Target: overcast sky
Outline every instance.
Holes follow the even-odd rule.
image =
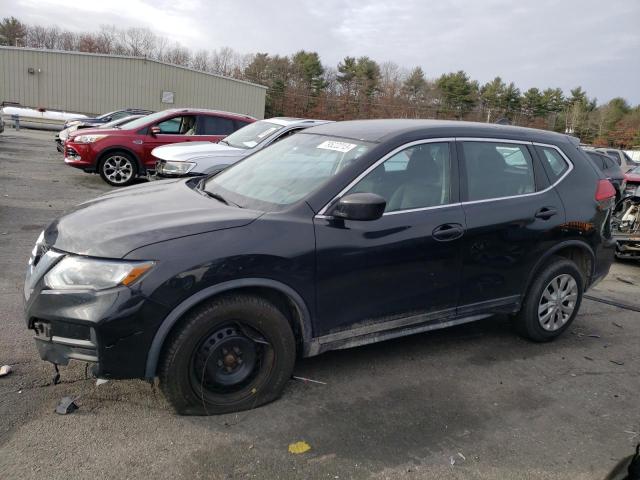
[[[640,103],[640,0],[405,0],[280,0],[268,2],[251,0],[0,0],[0,17],[12,15],[27,23],[45,25],[56,24],[63,28],[79,31],[94,30],[102,24],[114,24],[120,27],[143,26],[193,49],[227,46],[244,53],[257,52],[289,54],[301,49],[318,51],[325,65],[334,66],[346,55],[355,56],[367,55],[380,62],[390,60],[409,68],[420,64],[428,77],[434,78],[443,73],[463,69],[483,84],[498,74],[506,81],[513,81],[523,90],[532,87],[560,87],[566,92],[579,84],[601,104],[616,96],[626,97],[634,105]]]

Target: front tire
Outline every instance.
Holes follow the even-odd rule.
[[[121,187],[131,185],[134,181],[138,172],[137,164],[135,160],[130,154],[123,152],[113,152],[106,154],[100,163],[99,170],[100,175],[105,182],[112,186]]]
[[[584,287],[584,280],[580,271],[573,262],[562,257],[556,257],[537,273],[527,293],[520,311],[514,318],[514,324],[518,332],[524,337],[537,342],[545,342],[553,340],[559,336],[568,328],[575,318],[580,308]]]
[[[262,298],[248,295],[232,295],[216,299],[198,308],[188,315],[180,327],[169,339],[159,368],[160,388],[178,413],[188,415],[207,415],[228,413],[251,409],[272,401],[280,396],[293,371],[296,355],[296,345],[293,333],[286,317],[277,307]]]

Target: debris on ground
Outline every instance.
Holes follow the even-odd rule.
[[[584,356],[585,359],[590,361],[594,361],[594,359],[588,356]]]
[[[594,338],[601,338],[600,335],[594,334],[590,334],[586,336],[589,336],[587,337]]]
[[[12,369],[10,365],[2,365],[4,366],[0,367],[0,377],[3,377],[9,375],[12,371]]]
[[[632,285],[635,285],[635,282],[629,278],[617,276],[616,279],[621,282]]]
[[[614,326],[615,326],[622,329],[623,327],[623,326],[615,322],[612,322]]]
[[[620,366],[624,365],[624,362],[615,360],[610,360],[610,362]]]
[[[311,446],[307,443],[304,441],[301,441],[290,444],[288,448],[289,453],[296,454],[301,454],[306,452],[310,450]]]
[[[291,378],[295,380],[306,382],[316,383],[319,384],[323,385],[327,385],[327,383],[325,382],[320,381],[298,376],[292,376]]]
[[[72,413],[79,408],[75,401],[74,397],[63,397],[60,401],[55,410],[55,413],[62,415],[64,415]]]

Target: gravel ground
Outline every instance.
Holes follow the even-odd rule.
[[[315,357],[298,362],[296,375],[324,381],[326,385],[291,380],[281,400],[253,411],[216,417],[176,417],[156,387],[142,381],[118,381],[96,387],[80,363],[62,369],[62,384],[53,386],[53,366],[40,360],[23,320],[21,291],[26,260],[39,231],[65,209],[110,189],[100,178],[66,167],[55,150],[51,133],[7,130],[0,138],[0,364],[12,364],[15,372],[0,380],[0,478],[153,478],[301,478],[374,478],[541,478],[584,479],[601,478],[640,441],[640,313],[585,299],[580,315],[568,333],[552,344],[533,344],[514,335],[506,318],[498,316],[477,323]],[[640,305],[640,265],[617,262],[608,278],[590,294]],[[62,417],[53,413],[59,398],[79,394],[79,411]],[[312,450],[298,456],[288,453],[288,444],[306,440]]]

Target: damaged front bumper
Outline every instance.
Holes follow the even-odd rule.
[[[68,337],[57,335],[53,335],[51,322],[36,321],[33,322],[34,338],[39,354],[42,359],[58,365],[67,365],[71,359],[93,363],[98,363],[98,353],[95,329],[87,327],[89,339],[81,338]],[[84,329],[74,328],[79,333]],[[60,329],[60,324],[56,324],[57,328]]]
[[[34,331],[34,340],[41,358],[58,365],[67,365],[71,359],[94,364],[92,373],[101,378],[144,378],[148,350],[159,325],[169,312],[167,308],[149,299],[138,289],[121,286],[103,290],[54,290],[44,287],[43,276],[67,253],[51,250],[36,256],[36,260],[29,265],[24,289],[25,309],[25,320],[28,328]]]

